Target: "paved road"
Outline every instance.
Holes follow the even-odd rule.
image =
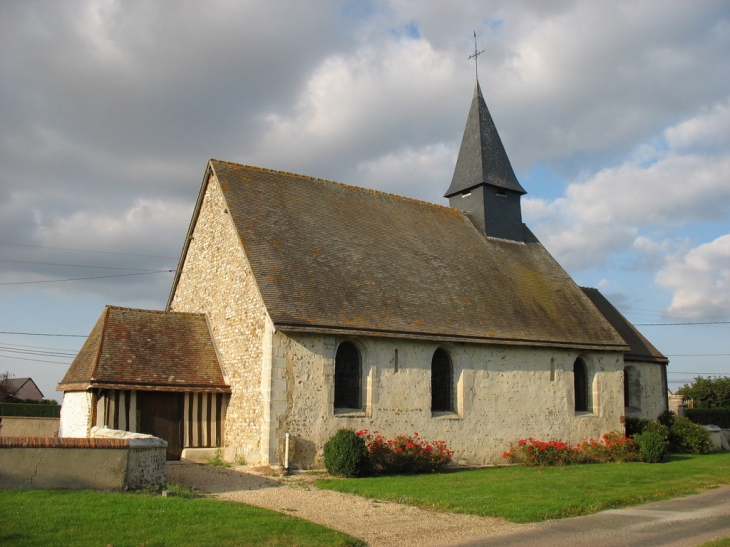
[[[605,511],[594,515],[546,522],[517,533],[458,544],[462,547],[538,547],[566,546],[575,547],[695,547],[707,541],[730,536],[730,485],[707,491],[701,494],[652,503],[632,508]]]

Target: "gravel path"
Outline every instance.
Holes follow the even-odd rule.
[[[227,469],[206,465],[167,463],[166,470],[168,481],[187,486],[194,486],[202,492],[214,495],[219,499],[241,502],[285,513],[323,525],[363,540],[371,547],[412,546],[416,547],[444,546],[482,537],[513,533],[530,525],[518,525],[499,519],[440,512],[383,501],[372,500],[353,495],[318,489],[312,485],[313,476],[303,474],[277,479],[254,473],[244,467]]]

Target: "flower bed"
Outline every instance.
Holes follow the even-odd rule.
[[[445,441],[435,441],[429,443],[420,438],[418,433],[414,432],[413,436],[407,435],[398,435],[393,439],[387,439],[376,432],[371,433],[366,430],[361,430],[356,433],[365,441],[373,469],[376,474],[402,474],[434,472],[451,462],[453,452],[448,449]]]
[[[630,438],[614,431],[603,435],[600,441],[591,438],[575,445],[569,445],[561,441],[540,441],[532,438],[523,439],[512,445],[508,451],[503,454],[503,458],[512,463],[520,463],[527,466],[551,466],[581,463],[596,463],[642,461],[641,454],[637,443]]]

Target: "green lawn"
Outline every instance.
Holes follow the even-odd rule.
[[[661,464],[630,463],[616,464],[591,464],[544,468],[504,467],[426,475],[324,480],[316,482],[318,487],[384,500],[456,512],[487,516],[502,517],[513,522],[522,523],[590,514],[607,509],[628,506],[695,493],[722,484],[730,484],[730,452],[701,455],[674,455]]]
[[[0,545],[12,545],[16,547],[47,545],[60,546],[140,547],[165,546],[183,547],[190,546],[298,546],[302,547],[329,546],[361,546],[362,542],[324,527],[296,518],[238,503],[203,499],[166,498],[122,493],[106,493],[90,491],[48,490],[44,491],[24,490],[0,490]]]

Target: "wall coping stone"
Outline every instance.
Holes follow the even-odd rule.
[[[121,440],[127,443],[126,446],[133,447],[168,447],[168,442],[163,439],[147,434],[111,429],[109,428],[96,426],[91,428],[90,436],[95,439],[102,440],[102,439],[111,440]]]
[[[129,440],[125,439],[97,438],[65,438],[43,437],[0,437],[0,448],[92,448],[123,449],[131,447]]]

